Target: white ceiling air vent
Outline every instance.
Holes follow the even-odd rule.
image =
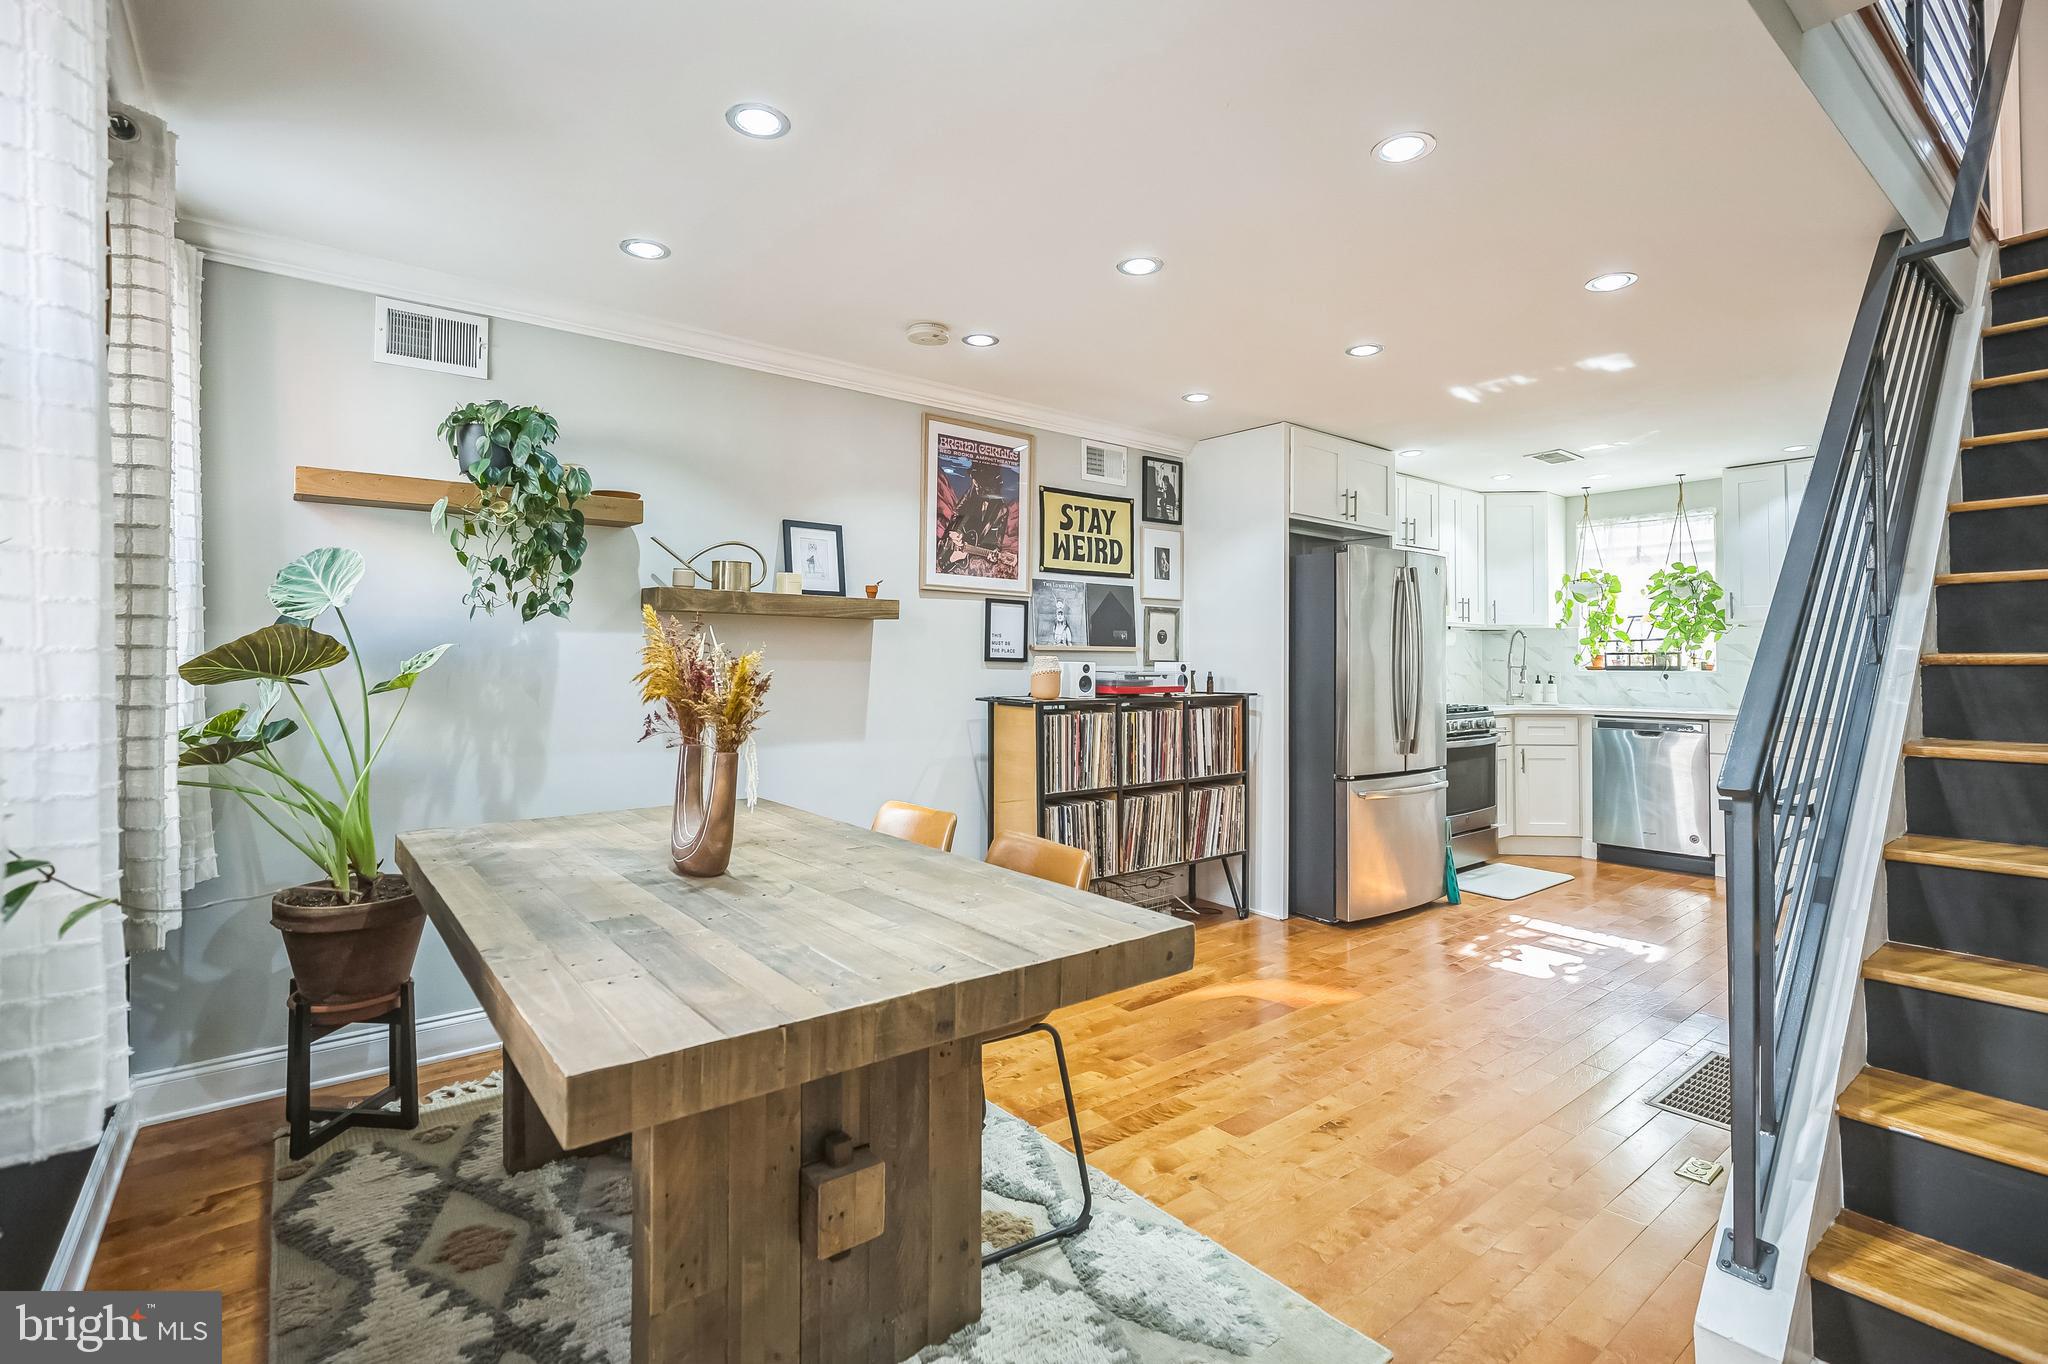
[[[488,318],[380,297],[376,301],[373,356],[376,361],[488,379]]]
[[[1525,457],[1550,465],[1563,465],[1584,460],[1584,456],[1575,452],[1559,448],[1533,453]]]
[[[1128,453],[1125,447],[1084,440],[1081,475],[1084,479],[1121,487],[1127,484]]]

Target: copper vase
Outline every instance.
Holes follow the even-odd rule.
[[[698,742],[680,745],[671,834],[671,866],[677,874],[710,878],[726,873],[732,850],[737,787],[738,753],[730,751],[716,751]]]

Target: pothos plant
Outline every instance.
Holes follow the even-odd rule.
[[[1577,658],[1581,663],[1589,662],[1600,654],[1603,644],[1627,644],[1626,620],[1619,611],[1619,596],[1623,585],[1616,574],[1598,568],[1583,568],[1578,573],[1564,575],[1554,598],[1563,610],[1558,628],[1573,629],[1576,617],[1580,634]]]
[[[1665,647],[1684,652],[1697,660],[1705,656],[1713,644],[1729,630],[1724,590],[1710,571],[1697,565],[1674,561],[1648,578],[1648,621],[1661,635]]]
[[[462,599],[472,613],[516,606],[523,622],[545,613],[566,618],[572,601],[575,575],[586,549],[584,515],[575,505],[591,493],[588,471],[563,465],[550,449],[558,433],[557,421],[540,409],[494,401],[467,404],[452,411],[437,430],[480,493],[474,506],[452,506],[445,497],[436,502],[429,517],[435,530],[447,536],[459,562],[470,574],[470,587]]]

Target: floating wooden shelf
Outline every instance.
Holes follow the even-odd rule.
[[[453,506],[474,506],[479,490],[467,480],[447,481],[399,475],[376,474],[308,466],[296,466],[294,500],[306,502],[423,510],[428,510],[445,495]],[[639,498],[592,494],[578,504],[588,527],[622,527],[642,524],[645,508]]]
[[[741,592],[665,587],[642,588],[641,603],[663,613],[682,614],[779,616],[850,620],[898,620],[901,602],[891,599],[780,594],[767,592]]]

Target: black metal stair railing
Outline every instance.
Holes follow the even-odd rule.
[[[1875,8],[1903,52],[1921,96],[1951,151],[1960,153],[1970,134],[1979,83],[1985,68],[1985,24],[1983,0],[1881,0]]]
[[[1726,830],[1731,1072],[1731,1229],[1716,1255],[1720,1268],[1752,1282],[1770,1283],[1777,1253],[1759,1232],[1771,1191],[1780,1131],[1794,1082],[1821,947],[1836,893],[1906,549],[1914,524],[1934,412],[1947,380],[1945,359],[1961,304],[1932,260],[1969,244],[2024,0],[2006,0],[1989,52],[1971,73],[1972,111],[1950,211],[1942,236],[1917,244],[1901,229],[1879,242],[1720,778]]]

